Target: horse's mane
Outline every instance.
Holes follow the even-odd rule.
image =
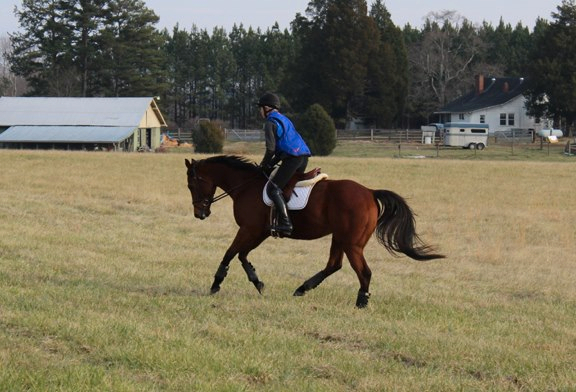
[[[259,172],[258,167],[256,163],[248,159],[249,158],[233,155],[223,155],[219,156],[215,156],[202,160],[206,163],[221,164],[240,170],[254,172]]]

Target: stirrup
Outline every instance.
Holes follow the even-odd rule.
[[[293,231],[293,227],[291,228],[287,227],[283,227],[283,230],[279,230],[279,226],[278,224],[279,218],[275,207],[270,208],[270,229],[271,235],[275,238],[280,238],[287,237],[291,235]]]
[[[293,231],[294,230],[287,227],[280,228],[277,226],[272,226],[271,228],[271,232],[274,237],[286,237],[291,235]]]

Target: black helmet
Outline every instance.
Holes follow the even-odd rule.
[[[268,106],[276,109],[280,109],[280,100],[278,96],[272,93],[265,93],[264,95],[260,97],[259,101],[257,102],[257,106],[261,107],[264,106]]]

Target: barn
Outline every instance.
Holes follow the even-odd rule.
[[[154,98],[150,97],[125,98],[43,97],[0,97],[0,147],[16,149],[49,149],[138,151],[158,148],[160,144],[162,127],[166,127],[166,123]]]

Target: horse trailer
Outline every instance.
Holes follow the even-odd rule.
[[[481,150],[485,148],[487,144],[489,132],[489,128],[488,124],[478,123],[433,123],[421,127],[423,138],[430,139],[430,134],[443,140],[443,145],[461,147],[472,149],[477,149]]]
[[[483,150],[487,144],[489,132],[489,125],[484,123],[444,123],[443,128],[444,146],[450,146],[463,147],[465,148]]]

